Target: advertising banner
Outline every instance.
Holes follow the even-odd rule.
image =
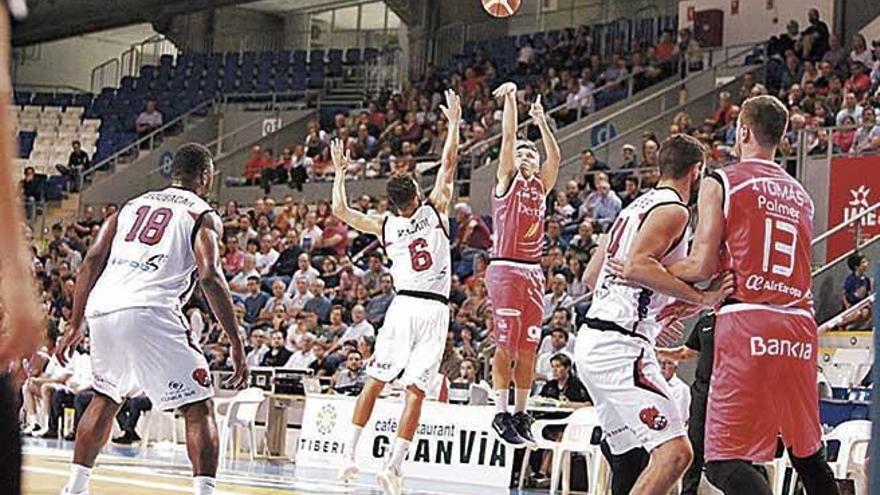
[[[828,228],[832,228],[860,214],[871,206],[880,202],[880,156],[868,156],[866,157],[849,157],[833,158],[831,165],[829,191]],[[844,254],[855,247],[856,223],[832,236],[828,242],[826,259],[830,261]],[[863,217],[859,222],[859,234],[862,241],[880,235],[880,214],[876,211]]]
[[[510,485],[513,457],[513,451],[500,441],[490,429],[495,410],[490,406],[465,406],[426,401],[423,406],[421,420],[404,465],[405,477],[506,488]],[[296,466],[327,469],[335,469],[340,466],[350,437],[350,423],[355,403],[355,398],[340,396],[309,396],[306,401],[296,457]],[[371,419],[360,435],[356,457],[362,472],[377,473],[381,470],[393,446],[399,417],[403,409],[403,403],[399,401],[380,399],[376,403]]]

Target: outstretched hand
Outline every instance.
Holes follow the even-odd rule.
[[[331,143],[331,157],[337,173],[345,174],[350,162],[350,150],[345,149],[342,139],[335,138]]]
[[[531,106],[529,113],[530,117],[534,120],[537,125],[542,125],[546,123],[546,116],[543,107],[541,103],[541,95],[539,94],[534,102]]]
[[[440,109],[449,123],[450,128],[457,127],[461,120],[461,110],[460,99],[453,89],[449,89],[445,91],[446,105],[440,105]]]
[[[496,98],[500,98],[505,97],[510,94],[515,94],[518,89],[516,84],[512,82],[506,82],[501,85],[493,91],[493,96]]]

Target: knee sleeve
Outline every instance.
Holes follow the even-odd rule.
[[[707,463],[705,469],[706,476],[712,484],[726,495],[750,494],[759,495],[773,495],[771,488],[765,477],[750,463],[742,460],[733,460],[729,461],[715,461]]]
[[[824,449],[821,449],[809,457],[803,458],[794,457],[789,450],[789,457],[794,468],[797,472],[805,489],[807,495],[839,495],[839,490],[835,478],[826,460]]]
[[[643,448],[637,448],[618,455],[612,454],[606,441],[601,442],[601,448],[603,455],[610,464],[612,473],[612,495],[628,495],[648,463],[651,455]]]

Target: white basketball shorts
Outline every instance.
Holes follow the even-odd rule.
[[[390,382],[403,372],[400,382],[404,386],[414,385],[426,393],[439,370],[445,346],[449,325],[450,311],[448,305],[437,301],[402,295],[397,295],[390,305],[385,318],[383,327],[377,332],[374,355],[367,364],[367,376],[383,382]]]
[[[613,454],[622,454],[634,448],[642,447],[649,451],[674,438],[687,435],[681,412],[673,399],[667,382],[661,373],[657,357],[651,344],[645,340],[610,331],[595,330],[584,324],[578,333],[575,348],[575,360],[579,376],[587,388],[596,407],[604,436]]]
[[[189,337],[188,325],[180,312],[170,308],[142,307],[125,309],[98,316],[87,317],[91,339],[91,355],[95,390],[120,403],[130,397],[135,397],[145,392],[157,410],[172,410],[185,405],[211,398],[214,394],[206,358]]]

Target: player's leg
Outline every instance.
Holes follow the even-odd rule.
[[[378,477],[379,482],[386,494],[398,494],[402,492],[402,464],[407,455],[419,423],[425,394],[418,386],[411,384],[406,387],[406,397],[404,409],[399,421],[396,438],[392,448],[391,456],[389,457],[384,470]]]
[[[21,491],[21,444],[20,433],[17,415],[17,400],[10,385],[11,381],[10,375],[2,374],[0,378],[0,446],[0,485],[11,495],[19,495]]]
[[[522,312],[520,322],[520,326],[516,344],[518,352],[513,375],[515,390],[513,422],[517,433],[531,446],[536,445],[531,429],[533,419],[526,410],[528,398],[534,381],[536,353],[540,341],[543,316],[543,273],[538,269],[530,272],[521,273],[522,283],[518,286],[523,288],[520,292]]]
[[[650,455],[645,449],[640,447],[631,449],[622,454],[613,454],[606,440],[601,443],[601,451],[611,467],[612,476],[611,483],[611,491],[612,495],[629,495],[639,477],[647,466],[650,459]]]
[[[780,330],[786,333],[781,340],[800,344],[801,353],[792,352],[795,356],[790,355],[776,358],[777,364],[776,382],[778,386],[775,395],[777,399],[775,410],[779,411],[783,441],[788,448],[792,465],[799,474],[807,495],[837,495],[839,491],[833,473],[827,463],[822,445],[817,381],[816,354],[818,350],[818,341],[816,324],[812,317],[804,316],[791,316],[777,319]]]
[[[351,431],[345,454],[344,462],[339,472],[339,478],[345,481],[355,478],[360,471],[356,464],[356,454],[358,442],[363,429],[371,416],[377,399],[385,385],[385,382],[368,375],[362,390],[358,396],[352,418]]]
[[[178,409],[185,420],[187,453],[192,465],[193,481],[194,495],[212,495],[215,489],[217,468],[219,456],[219,439],[212,399],[207,399],[182,406]]]
[[[726,495],[750,494],[761,495],[773,495],[773,491],[763,474],[758,471],[750,462],[742,460],[728,460],[724,461],[708,461],[705,467],[707,479]]]
[[[680,436],[665,442],[651,451],[649,463],[641,475],[630,493],[636,495],[664,495],[669,492],[690,464],[693,456],[689,441],[686,436]]]
[[[92,468],[101,449],[106,443],[111,433],[113,420],[121,407],[120,403],[101,393],[96,393],[82,417],[77,429],[73,461],[69,480],[64,490],[64,495],[79,495],[87,493],[89,480]]]

